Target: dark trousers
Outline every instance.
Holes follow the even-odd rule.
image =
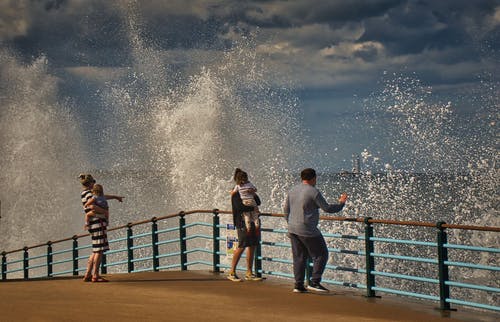
[[[326,243],[322,235],[313,237],[305,237],[290,233],[289,236],[291,243],[293,259],[293,266],[295,281],[295,286],[303,286],[304,284],[306,266],[308,257],[312,258],[313,266],[311,281],[314,283],[320,283],[328,258],[328,251]]]

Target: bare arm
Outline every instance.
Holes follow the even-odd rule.
[[[108,215],[109,213],[110,212],[106,209],[100,207],[95,204],[95,199],[96,198],[92,197],[85,203],[84,208],[85,209],[90,209],[96,213]]]
[[[340,197],[339,198],[339,203],[341,204],[345,204],[348,198],[348,195],[346,193],[342,193]]]
[[[97,213],[102,214],[106,214],[110,212],[106,209],[100,207],[96,205],[90,205],[88,208],[92,210]]]
[[[109,195],[105,195],[104,197],[108,200],[112,199],[119,200],[117,201],[122,202],[124,197],[123,196]]]
[[[91,208],[91,207],[94,203],[95,202],[95,198],[93,197],[91,197],[91,199],[90,197],[84,205],[84,208]]]

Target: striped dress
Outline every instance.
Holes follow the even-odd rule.
[[[91,236],[92,244],[92,252],[103,252],[109,250],[109,246],[107,236],[107,224],[106,220],[92,216],[89,221],[89,228],[88,230]],[[81,194],[81,198],[83,207],[89,199],[93,196],[90,190],[84,190]],[[92,209],[84,208],[85,213],[89,212]]]

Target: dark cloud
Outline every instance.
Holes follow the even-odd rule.
[[[44,8],[47,10],[55,10],[60,9],[66,2],[67,4],[67,0],[59,0],[41,1],[39,0],[39,2],[45,2]]]
[[[261,27],[295,27],[313,23],[326,23],[334,26],[344,22],[355,21],[361,21],[365,18],[382,15],[389,9],[405,1],[398,0],[358,0],[342,1],[302,0],[300,1],[270,1],[254,2],[252,6],[246,6],[245,17],[247,22],[256,24]]]
[[[83,65],[100,66],[121,66],[129,64],[130,57],[131,39],[130,32],[137,32],[144,45],[164,49],[223,48],[227,46],[226,42],[218,36],[227,30],[227,21],[216,20],[210,15],[204,19],[195,13],[189,14],[172,9],[172,12],[145,10],[141,7],[121,4],[124,2],[113,2],[89,1],[78,6],[69,1],[36,1],[26,8],[25,17],[26,31],[21,34],[10,37],[4,37],[4,44],[15,49],[24,60],[29,60],[42,54],[46,55],[52,63],[60,67],[66,67]]]
[[[41,1],[33,4],[26,13],[27,27],[25,34],[14,37],[4,42],[18,51],[18,55],[26,60],[36,58],[42,54],[47,56],[50,62],[58,67],[86,65],[107,66],[119,65],[127,58],[128,36],[123,32],[124,21],[120,14],[111,8],[96,2],[91,5],[77,8],[70,8],[68,1],[51,1],[45,2]]]
[[[223,23],[212,18],[207,20],[203,20],[195,16],[186,16],[168,15],[166,16],[153,16],[142,24],[142,29],[141,34],[142,38],[148,40],[157,47],[164,49],[177,49],[182,48],[186,49],[199,48],[223,48],[225,45],[218,36],[224,29]]]
[[[342,127],[332,127],[332,120],[342,124],[354,124],[364,132],[356,117],[367,99],[386,90],[385,78],[418,79],[423,86],[435,88],[432,101],[451,101],[466,114],[489,105],[473,99],[477,97],[492,99],[491,106],[498,107],[498,85],[500,78],[500,3],[496,0],[323,0],[266,1],[201,0],[28,0],[0,1],[0,55],[7,47],[12,55],[26,63],[44,55],[49,66],[48,73],[59,80],[57,88],[61,96],[76,102],[72,107],[82,120],[98,118],[99,109],[107,105],[101,93],[115,86],[124,86],[130,95],[140,97],[156,91],[158,97],[198,74],[202,68],[214,73],[227,67],[227,55],[232,47],[245,52],[241,64],[231,64],[232,76],[245,72],[262,62],[267,80],[276,87],[293,87],[300,100],[306,116],[306,123],[325,144],[344,141],[349,155],[368,145],[375,138],[370,133],[360,143],[357,129],[348,134]],[[473,97],[468,92],[472,88],[478,88]],[[0,96],[7,88],[0,83]],[[487,80],[479,75],[491,75]]]
[[[391,9],[383,16],[365,20],[366,32],[359,40],[364,41],[375,40],[385,44],[392,54],[397,55],[422,52],[427,49],[441,49],[452,47],[464,52],[464,56],[468,55],[471,59],[476,43],[475,39],[480,39],[492,31],[484,25],[488,24],[487,17],[495,13],[495,1],[420,1],[416,2],[409,2]]]
[[[366,44],[359,49],[353,53],[355,57],[359,57],[363,59],[364,61],[369,62],[375,61],[379,56],[379,48],[376,46],[372,44]]]
[[[500,41],[500,5],[494,0],[465,1],[345,0],[250,1],[240,2],[226,0],[206,2],[201,0],[185,1],[180,0],[158,1],[116,1],[22,0],[18,2],[4,2],[0,4],[0,44],[9,47],[26,61],[42,55],[47,56],[49,63],[56,67],[76,67],[80,66],[111,67],[129,66],[134,58],[134,47],[143,46],[166,52],[186,52],[186,57],[198,50],[224,51],[233,45],[233,41],[258,29],[256,43],[259,52],[276,72],[288,73],[307,88],[367,87],[385,70],[408,70],[420,73],[432,84],[461,82],[484,69],[498,69],[494,63],[500,61],[498,48]],[[140,37],[141,44],[133,44],[135,36]],[[187,61],[176,60],[175,64],[188,65]]]

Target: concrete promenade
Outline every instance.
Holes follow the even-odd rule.
[[[435,308],[438,304],[392,296],[368,299],[358,290],[344,288],[330,287],[331,293],[323,295],[309,293],[305,294],[292,293],[292,284],[290,280],[271,278],[261,282],[245,282],[235,283],[225,279],[224,275],[211,273],[204,271],[163,271],[128,274],[106,275],[110,283],[83,283],[80,278],[56,278],[48,280],[11,280],[0,283],[0,322],[19,321],[220,321],[338,321],[342,322],[409,321],[422,322],[441,321],[445,322],[466,321],[492,321],[499,320],[500,315],[492,313],[484,313],[461,308],[457,311],[443,313]]]

